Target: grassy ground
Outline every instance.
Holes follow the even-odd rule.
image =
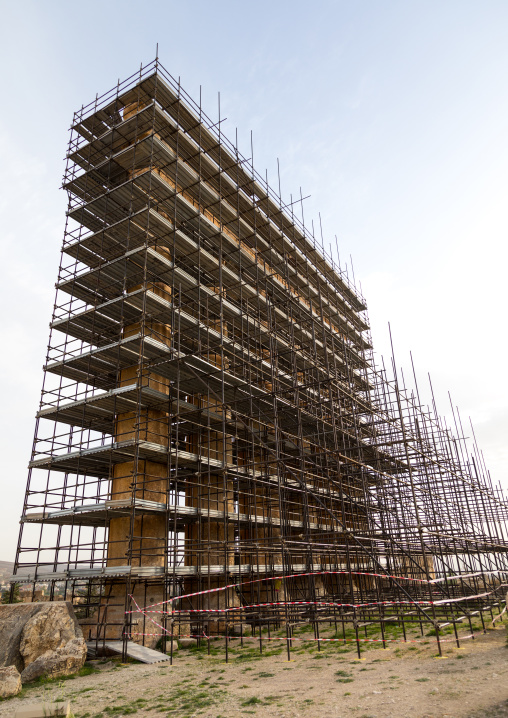
[[[77,677],[67,680],[39,681],[24,687],[20,697],[0,702],[0,717],[13,715],[15,707],[41,701],[70,700],[77,718],[99,718],[137,714],[141,718],[154,716],[220,718],[249,715],[265,718],[331,717],[386,718],[393,716],[495,718],[508,715],[508,653],[504,628],[479,634],[475,640],[467,639],[457,650],[452,629],[444,633],[442,647],[445,659],[437,659],[436,640],[429,630],[422,638],[418,625],[407,630],[408,642],[403,642],[400,628],[391,625],[386,632],[389,649],[384,650],[381,643],[362,643],[361,661],[357,659],[356,643],[342,641],[342,631],[332,626],[322,630],[321,637],[331,638],[339,634],[341,641],[294,641],[289,662],[285,642],[263,640],[263,653],[259,652],[259,641],[246,640],[242,648],[238,639],[230,642],[227,663],[223,640],[197,647],[176,651],[173,664],[122,664],[116,659],[94,667],[88,664]],[[295,632],[295,638],[313,638],[312,628]],[[271,633],[272,638],[284,638],[285,632]],[[346,632],[346,639],[354,639],[354,631]],[[380,637],[374,631],[368,630],[368,637]],[[465,626],[460,633],[469,633]]]

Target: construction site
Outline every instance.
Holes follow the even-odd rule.
[[[504,607],[508,571],[506,525],[508,506],[502,487],[492,481],[471,429],[452,407],[452,422],[443,420],[435,404],[422,402],[416,379],[403,378],[393,359],[385,367],[374,359],[366,303],[357,287],[298,215],[298,204],[286,203],[222,132],[221,121],[213,121],[156,59],[74,114],[63,183],[69,200],[43,383],[11,586],[50,584],[50,601],[64,595],[79,608],[79,620],[90,647],[115,641],[124,651],[133,643],[166,652],[178,636],[225,644],[255,640],[260,649],[277,634],[290,653],[295,630],[308,625],[307,640],[319,641],[325,627],[333,626],[339,642],[352,634],[358,648],[376,630],[384,645],[387,626],[433,631],[440,654],[444,629],[451,626],[456,644],[473,632],[472,621],[490,622]]]

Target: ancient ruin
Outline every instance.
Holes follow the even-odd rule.
[[[475,441],[467,441],[457,411],[451,428],[394,369],[375,365],[364,297],[298,216],[298,205],[285,202],[222,132],[221,118],[212,120],[156,60],[74,114],[64,179],[69,202],[43,386],[30,467],[13,582],[34,586],[42,580],[74,602],[86,638],[96,643],[114,639],[164,648],[173,636],[250,637],[270,641],[270,631],[285,629],[288,651],[293,627],[310,623],[316,640],[323,622],[335,624],[338,632],[354,627],[358,643],[373,624],[383,633],[387,622],[433,627],[439,644],[441,626],[452,623],[456,634],[475,615],[492,617],[502,603],[507,566],[505,528],[508,508],[501,490],[491,479]]]

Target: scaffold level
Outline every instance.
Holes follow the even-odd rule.
[[[377,626],[383,639],[386,622],[432,627],[439,645],[443,625],[457,626],[500,609],[508,570],[505,530],[508,507],[501,487],[493,484],[475,441],[467,442],[458,412],[452,408],[453,427],[420,401],[419,386],[407,387],[394,368],[375,365],[365,301],[355,286],[310,231],[221,130],[166,71],[157,60],[74,114],[64,179],[69,202],[53,318],[12,583],[50,583],[52,600],[63,593],[78,606],[87,638],[93,645],[133,641],[151,649],[176,636],[257,636],[262,644],[265,629],[285,630],[289,652],[294,628],[310,623],[316,640],[324,623],[365,630]]]

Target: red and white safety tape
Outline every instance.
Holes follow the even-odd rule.
[[[431,580],[400,576],[366,572],[344,571],[331,571],[310,572],[283,576],[267,577],[234,584],[229,584],[225,586],[213,588],[173,597],[165,601],[152,604],[145,608],[149,608],[175,602],[175,601],[202,595],[219,592],[257,583],[272,581],[280,581],[295,578],[326,575],[346,575],[363,576],[399,580],[403,580],[428,585],[434,584],[448,580],[456,580],[478,576],[483,574],[479,572],[473,574],[457,575],[452,577],[435,579]],[[508,572],[492,571],[484,575],[492,575],[504,573],[508,576]],[[499,588],[508,584],[500,584]]]

